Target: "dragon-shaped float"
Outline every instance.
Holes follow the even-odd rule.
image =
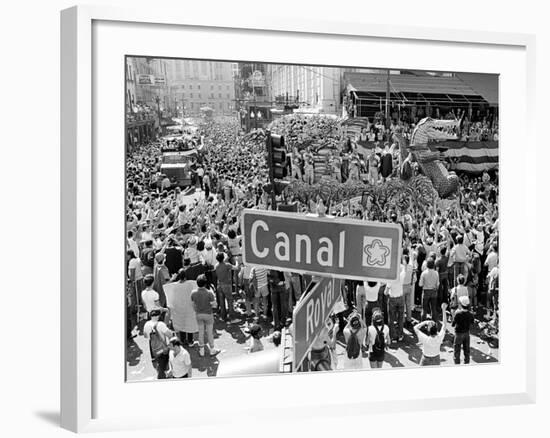
[[[447,120],[433,119],[428,117],[419,121],[412,133],[409,143],[399,131],[394,134],[400,146],[401,162],[405,162],[408,158],[409,152],[413,159],[417,161],[421,170],[432,182],[434,187],[441,198],[446,198],[453,195],[457,191],[459,183],[458,176],[453,172],[449,172],[442,163],[440,157],[440,153],[434,145],[434,142],[453,140],[458,140],[458,129],[462,120]],[[403,180],[408,178],[401,172]]]

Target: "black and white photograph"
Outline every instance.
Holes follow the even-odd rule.
[[[125,61],[125,152],[126,156],[125,255],[126,282],[118,289],[126,298],[126,382],[332,371],[477,366],[499,363],[499,75],[493,74],[395,69],[140,56],[127,55]]]

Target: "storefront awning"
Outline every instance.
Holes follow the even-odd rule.
[[[491,74],[458,73],[455,75],[466,84],[467,84],[487,101],[492,106],[498,106],[498,76]]]
[[[472,78],[467,74],[463,79],[460,75],[443,76],[400,74],[389,74],[389,80],[391,97],[404,102],[421,99],[428,101],[435,100],[440,102],[459,103],[492,103],[495,99],[496,94],[491,89],[490,84],[498,84],[494,75],[480,75],[474,74]],[[357,97],[377,99],[387,92],[388,83],[386,74],[364,73],[345,73],[344,78],[347,84],[347,92],[353,92]],[[479,76],[488,76],[488,78],[480,78],[477,82],[472,79]]]

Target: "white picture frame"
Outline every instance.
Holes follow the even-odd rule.
[[[96,125],[104,116],[96,107],[105,103],[96,94],[96,88],[103,79],[101,67],[102,30],[96,25],[148,28],[150,32],[176,32],[179,28],[213,35],[232,31],[235,37],[275,38],[346,39],[350,46],[367,40],[371,43],[422,45],[451,45],[457,50],[494,50],[496,60],[506,49],[520,58],[516,77],[525,78],[525,83],[504,83],[502,101],[502,177],[506,181],[506,171],[514,165],[506,149],[515,141],[515,133],[507,129],[506,105],[516,104],[528,145],[535,149],[533,118],[528,116],[535,107],[534,93],[535,39],[532,35],[453,30],[365,24],[360,22],[332,22],[273,16],[232,18],[231,22],[213,12],[200,16],[181,11],[154,9],[141,10],[88,6],[79,6],[62,11],[61,16],[61,294],[61,427],[77,432],[179,425],[177,409],[170,415],[155,418],[119,411],[103,402],[108,394],[114,402],[125,399],[119,392],[135,393],[137,385],[142,385],[140,390],[166,394],[167,384],[127,384],[120,382],[105,390],[105,358],[111,353],[103,353],[105,329],[97,319],[98,312],[102,312],[102,319],[116,318],[117,312],[105,313],[105,301],[97,298],[98,288],[105,280],[101,266],[105,246],[97,242],[106,209],[103,205],[107,177],[116,180],[118,166],[121,181],[125,172],[120,166],[120,151],[116,148],[117,164],[104,165],[105,155],[93,149],[100,136]],[[349,373],[325,375],[259,377],[232,379],[213,379],[191,382],[185,390],[197,394],[218,387],[224,390],[238,381],[239,385],[271,384],[273,378],[292,379],[292,386],[311,388],[308,398],[278,408],[289,420],[300,416],[359,415],[365,412],[396,412],[420,408],[410,400],[422,400],[421,409],[436,409],[528,403],[535,401],[535,309],[526,302],[533,302],[536,293],[534,267],[520,261],[516,265],[519,275],[504,271],[502,284],[520,284],[524,293],[517,301],[516,327],[510,327],[511,312],[506,313],[506,296],[503,297],[502,362],[491,373],[499,377],[499,370],[510,368],[510,381],[501,381],[502,391],[455,391],[446,395],[445,390],[424,394],[412,387],[411,392],[370,400],[364,394],[348,400],[319,401],[324,399],[316,387],[326,385],[330,388],[349,379]],[[535,171],[527,172],[524,157],[515,163],[522,179],[515,187],[503,182],[503,243],[502,264],[512,263],[513,245],[505,233],[530,215],[525,206],[535,205]],[[457,369],[430,370],[433,379],[445,379],[452,371],[460,378],[468,379],[474,366]],[[420,380],[427,376],[426,370],[391,370],[380,375],[381,381],[390,377],[398,383],[404,373],[413,373]],[[507,352],[515,347],[524,354],[515,365]],[[219,414],[216,424],[229,424],[231,416],[230,412]],[[526,251],[534,247],[533,230],[527,232]],[[251,409],[247,415],[260,421],[268,415]],[[122,334],[122,300],[113,302],[112,307],[118,307]],[[296,62],[301,53],[288,51],[288,62]],[[426,60],[424,68],[434,68],[439,60]],[[507,93],[511,86],[521,87],[520,93]],[[198,416],[189,425],[199,424],[207,419]],[[515,214],[512,196],[520,196]],[[514,347],[506,336],[518,341]],[[122,336],[118,348],[125,349]],[[358,61],[357,65],[368,66],[368,62]],[[475,367],[482,374],[487,367]],[[123,142],[112,147],[123,149]],[[180,56],[186,52],[180,51],[172,56]],[[283,389],[288,384],[277,381]],[[153,56],[165,53],[146,53]],[[112,80],[124,82],[122,77]],[[188,57],[198,57],[190,52]]]

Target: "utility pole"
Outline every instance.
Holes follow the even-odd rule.
[[[273,164],[273,159],[271,139],[271,131],[268,130],[266,133],[266,145],[268,157],[269,180],[271,185],[271,205],[273,211],[277,209],[276,203],[275,182]]]
[[[386,128],[389,128],[390,124],[389,119],[389,111],[390,91],[390,71],[388,68],[387,72],[386,85],[386,95],[385,116],[385,120]]]
[[[158,95],[155,97],[155,101],[157,105],[157,110],[159,125],[159,130],[162,136],[163,134],[161,120],[160,102],[160,98]]]

